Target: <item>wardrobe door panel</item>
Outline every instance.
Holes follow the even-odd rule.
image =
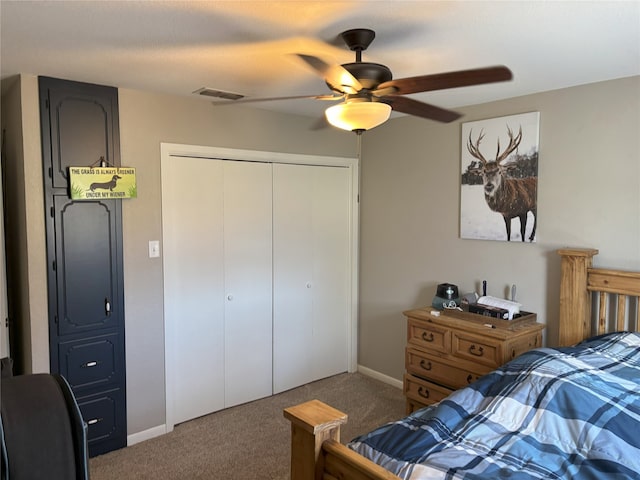
[[[53,188],[69,189],[68,166],[99,166],[101,157],[109,165],[120,165],[118,111],[117,94],[114,102],[114,87],[95,85],[41,77],[48,100],[49,119],[52,136],[44,154],[51,159],[51,170],[49,174]]]
[[[313,194],[312,212],[313,220],[312,232],[313,242],[313,330],[314,334],[311,363],[314,367],[314,379],[324,378],[348,370],[348,337],[350,298],[350,270],[351,266],[350,247],[350,177],[347,168],[314,167],[312,190]]]
[[[273,219],[274,237],[273,259],[274,263],[274,309],[273,327],[274,343],[273,365],[274,371],[274,393],[278,393],[311,381],[313,368],[309,347],[313,344],[312,303],[312,289],[316,286],[312,281],[312,248],[313,244],[310,188],[313,170],[295,165],[274,165]]]
[[[272,181],[270,164],[250,162],[224,161],[224,252],[225,326],[225,406],[231,406],[267,396],[272,394],[272,219],[271,201]]]
[[[223,187],[224,183],[223,162],[196,158],[177,157],[163,164],[163,179],[171,179],[163,184],[163,227],[165,306],[166,321],[172,326],[171,339],[174,377],[173,388],[175,424],[224,408],[224,332]]]
[[[117,235],[120,212],[116,200],[76,202],[64,196],[57,195],[53,197],[55,229],[55,244],[57,300],[57,335],[61,337],[105,328],[116,327],[123,321],[123,313],[121,309],[121,292],[119,264],[112,259],[117,258],[118,239]]]
[[[312,381],[348,370],[348,335],[350,295],[350,176],[347,168],[334,167],[276,164],[274,168],[274,391],[279,392]]]

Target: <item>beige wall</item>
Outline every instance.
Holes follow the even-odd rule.
[[[594,259],[596,265],[640,270],[640,76],[522,97],[465,108],[463,122],[533,111],[540,111],[540,133],[537,243],[531,244],[459,239],[461,122],[447,125],[406,117],[391,121],[364,136],[362,161],[359,356],[360,364],[397,379],[402,377],[406,328],[402,310],[430,305],[438,283],[448,282],[457,284],[462,292],[478,291],[481,280],[488,280],[490,295],[502,296],[510,284],[518,284],[518,298],[527,310],[538,312],[539,321],[546,323],[548,344],[554,344],[557,338],[559,260],[554,250],[561,247],[594,247],[602,252]]]
[[[14,299],[12,321],[21,332],[21,343],[10,353],[16,360],[16,367],[28,373],[49,372],[49,340],[47,316],[45,227],[39,113],[36,76],[20,75],[20,77],[3,80],[2,125],[6,132],[6,209],[8,213],[6,226],[7,248],[8,287]]]

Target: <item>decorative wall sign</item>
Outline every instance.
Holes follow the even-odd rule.
[[[535,242],[536,237],[539,122],[539,111],[522,114],[464,123],[462,125],[460,237],[469,239],[512,240]]]
[[[69,175],[71,184],[70,188],[71,198],[75,200],[118,199],[136,198],[137,194],[136,177],[135,168],[127,167],[69,167]]]

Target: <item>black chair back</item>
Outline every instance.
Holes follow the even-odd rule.
[[[70,387],[64,378],[59,375],[41,374],[34,374],[2,378],[0,391],[1,401],[1,412],[0,431],[2,443],[2,480],[88,480],[87,429]]]

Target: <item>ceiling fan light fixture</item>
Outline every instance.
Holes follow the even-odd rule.
[[[325,115],[329,123],[338,128],[349,131],[358,131],[369,130],[387,121],[390,115],[392,110],[391,106],[385,103],[379,102],[365,101],[367,102],[347,102],[332,106],[325,110]]]

